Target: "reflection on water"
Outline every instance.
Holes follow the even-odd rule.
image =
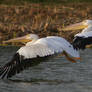
[[[0,83],[0,92],[34,92],[68,92],[92,92],[92,55],[92,51],[90,49],[84,50],[86,51],[81,52],[81,56],[82,60],[77,62],[78,63],[72,63],[68,61],[63,57],[52,57],[46,60],[49,62],[42,62],[39,64],[33,67],[28,68],[30,69],[25,70],[19,74],[18,74],[14,76],[10,79],[8,80],[6,79],[2,80],[1,78]],[[16,51],[19,48],[15,47],[0,47],[0,65],[2,65],[9,61],[12,57],[12,56]]]

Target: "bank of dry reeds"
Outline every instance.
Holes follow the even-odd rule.
[[[35,4],[26,4],[22,6],[23,5],[18,6],[10,5],[12,6],[2,5],[0,7],[0,43],[2,43],[2,41],[10,39],[16,37],[24,35],[30,33],[34,33],[40,35],[40,37],[44,37],[50,35],[56,35],[61,36],[65,38],[70,41],[71,41],[73,37],[78,31],[74,32],[68,32],[62,31],[62,27],[63,27],[70,24],[77,22],[79,22],[85,19],[92,19],[92,8],[91,4],[82,3],[78,4],[70,4],[72,3],[68,4],[62,5],[64,4],[52,5],[53,6],[49,5]]]

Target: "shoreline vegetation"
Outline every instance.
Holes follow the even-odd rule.
[[[37,34],[41,37],[43,37],[53,35],[61,36],[65,38],[66,39],[71,42],[75,34],[79,32],[81,30],[75,31],[68,31],[66,32],[62,30],[63,27],[70,24],[76,23],[82,21],[86,19],[92,19],[92,0],[73,0],[51,0],[51,2],[49,2],[49,0],[46,1],[48,2],[43,2],[47,0],[34,0],[34,2],[31,0],[20,0],[22,2],[19,2],[19,0],[2,0],[1,2],[0,0],[0,46],[4,46],[9,45],[11,44],[3,44],[3,41],[13,38],[25,35],[29,33],[32,33]],[[12,45],[18,45],[20,44],[16,44],[12,43]],[[8,2],[13,1],[10,3]],[[38,1],[40,2],[35,2]],[[77,2],[74,2],[75,1]]]

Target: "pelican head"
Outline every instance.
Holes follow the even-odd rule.
[[[92,26],[92,20],[85,20],[79,23],[73,24],[62,29],[63,30],[67,31],[72,30],[78,30],[86,28],[89,26]]]
[[[5,41],[2,42],[5,43],[11,43],[14,42],[12,43],[16,42],[14,43],[18,42],[25,43],[33,41],[37,41],[35,40],[39,39],[38,35],[34,34],[27,34],[27,35],[20,37],[19,37]]]

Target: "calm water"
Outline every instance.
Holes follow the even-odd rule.
[[[25,70],[19,74],[18,74],[11,78],[11,80],[3,79],[5,80],[0,79],[0,92],[92,92],[92,50],[90,49],[88,49],[82,52],[81,53],[82,60],[77,62],[78,63],[72,63],[68,61],[63,57],[60,56],[58,57],[51,58],[47,61],[49,62],[43,62],[36,66],[30,68],[26,70]],[[19,48],[13,47],[0,47],[0,65],[2,65],[11,60],[12,56],[16,51]]]

